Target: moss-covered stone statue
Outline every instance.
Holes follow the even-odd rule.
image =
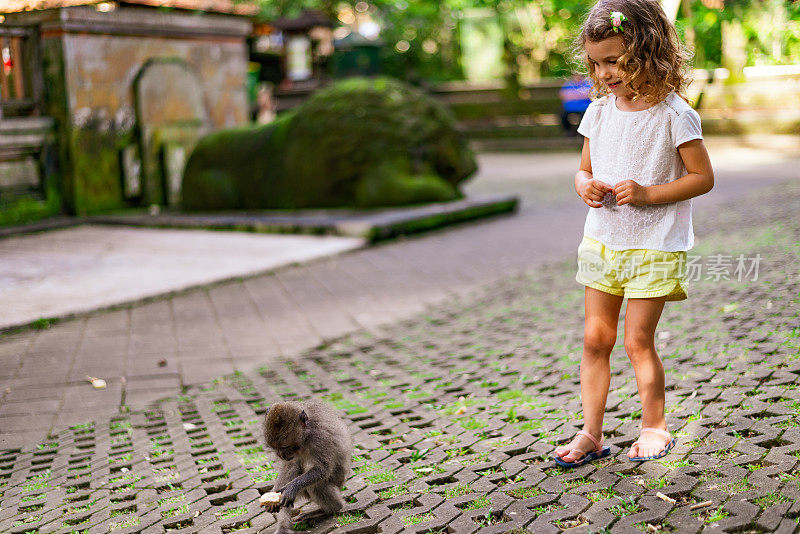
[[[245,127],[217,132],[201,139],[187,163],[182,186],[183,206],[186,210],[348,207],[376,207],[451,200],[461,197],[457,186],[477,169],[474,157],[455,127],[455,120],[446,108],[417,89],[388,78],[348,79],[318,92],[303,104],[267,125]]]

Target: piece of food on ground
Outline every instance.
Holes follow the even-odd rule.
[[[271,507],[275,507],[279,505],[281,494],[280,492],[267,492],[261,496],[259,502],[261,506]]]

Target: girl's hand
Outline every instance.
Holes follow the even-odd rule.
[[[606,193],[613,192],[613,188],[608,184],[596,179],[590,179],[584,181],[581,185],[578,192],[580,196],[589,207],[598,208],[602,206],[602,201]]]
[[[614,185],[613,192],[616,197],[617,205],[632,204],[641,206],[650,204],[647,192],[647,187],[643,186],[632,180],[626,180]]]

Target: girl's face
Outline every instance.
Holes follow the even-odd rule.
[[[593,41],[587,40],[584,45],[590,63],[598,79],[606,85],[609,91],[619,98],[626,98],[632,95],[633,91],[626,85],[627,79],[623,72],[617,68],[618,58],[623,55],[625,49],[622,37],[618,36],[613,36],[599,41]]]

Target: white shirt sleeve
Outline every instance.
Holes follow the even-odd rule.
[[[594,102],[592,102],[585,111],[580,124],[577,130],[578,133],[584,137],[591,138],[593,134],[592,133],[598,109],[598,105]]]
[[[688,109],[679,115],[672,125],[672,136],[675,148],[689,141],[696,139],[703,139],[701,127],[701,120],[699,114],[693,109]]]

